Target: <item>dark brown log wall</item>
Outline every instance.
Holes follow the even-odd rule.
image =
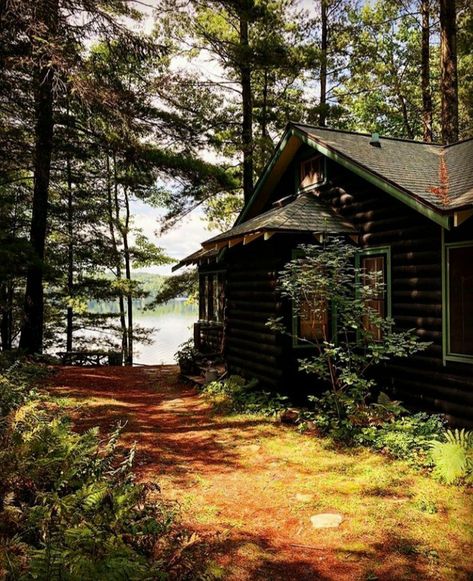
[[[442,355],[442,312],[441,227],[404,204],[333,164],[329,166],[334,183],[344,189],[330,198],[331,203],[344,216],[352,221],[361,233],[360,242],[361,247],[391,246],[392,304],[392,314],[399,329],[415,328],[420,340],[433,343],[427,350],[411,358],[394,361],[381,375],[381,382],[407,404],[415,408],[444,413],[456,424],[473,425],[473,369],[472,365],[448,362],[444,365]],[[472,237],[471,226],[464,225],[461,230],[446,234],[446,239],[466,240]]]
[[[231,372],[259,379],[262,385],[279,390],[284,369],[282,364],[284,349],[282,340],[265,325],[270,317],[278,316],[282,313],[283,305],[281,299],[275,291],[278,271],[290,257],[290,249],[284,244],[284,240],[275,238],[268,241],[258,240],[246,246],[235,247],[227,251],[226,261],[228,266],[228,272],[226,288],[226,308],[227,318],[225,348],[225,355]]]
[[[365,248],[377,246],[390,246],[392,266],[392,314],[399,329],[415,329],[420,339],[432,343],[428,350],[412,358],[394,361],[380,373],[379,387],[389,390],[411,408],[444,413],[457,425],[473,426],[473,365],[442,361],[442,307],[441,226],[336,164],[329,161],[327,165],[330,186],[323,195],[339,213],[354,223],[360,232],[360,245]],[[226,293],[227,298],[225,351],[230,371],[258,378],[264,386],[297,396],[302,392],[317,389],[317,381],[297,371],[298,359],[309,354],[308,350],[294,349],[290,341],[271,332],[265,325],[268,317],[284,315],[290,323],[290,308],[275,293],[277,272],[291,257],[291,251],[301,242],[308,242],[307,238],[279,235],[266,242],[259,240],[244,247],[236,247],[226,252],[225,262],[228,269]],[[289,168],[265,209],[270,209],[272,201],[294,193],[296,160]],[[473,217],[461,227],[445,234],[445,241],[473,240]],[[299,156],[306,155],[306,150],[300,149]]]

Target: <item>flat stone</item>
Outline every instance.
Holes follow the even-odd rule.
[[[307,503],[312,501],[314,497],[314,495],[312,494],[303,494],[299,493],[295,495],[295,498],[297,501]]]
[[[249,444],[251,445],[246,445],[242,446],[242,449],[248,452],[253,452],[255,453],[260,451],[261,449],[261,445],[255,444]]]
[[[323,528],[338,528],[343,521],[343,516],[339,514],[329,513],[323,513],[310,517],[313,527],[318,529]]]

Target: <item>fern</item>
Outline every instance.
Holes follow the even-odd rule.
[[[473,470],[473,432],[457,429],[454,431],[447,430],[445,434],[445,442],[437,441],[431,442],[431,454],[435,468],[435,472],[439,478],[448,484],[454,483],[461,479],[467,478],[471,477]]]

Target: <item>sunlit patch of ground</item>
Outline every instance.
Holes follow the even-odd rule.
[[[294,430],[255,416],[216,416],[194,390],[178,381],[176,367],[165,366],[149,368],[63,368],[55,378],[52,392],[63,399],[80,430],[98,424],[103,431],[112,430],[118,421],[127,421],[123,437],[127,445],[137,441],[136,468],[140,479],[158,481],[165,497],[180,502],[186,525],[197,532],[207,544],[211,558],[209,569],[215,577],[237,580],[328,580],[471,579],[473,574],[473,495],[471,490],[444,486],[411,470],[405,463],[392,461],[366,450],[336,450],[325,440],[299,434]],[[343,515],[344,521],[338,529],[313,529],[309,517],[322,512],[335,512]]]

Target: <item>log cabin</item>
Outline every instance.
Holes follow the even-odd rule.
[[[315,389],[314,378],[298,372],[298,359],[306,355],[307,346],[270,330],[266,325],[268,318],[281,316],[303,336],[304,330],[293,315],[291,305],[279,296],[276,288],[278,274],[300,243],[316,243],[326,235],[348,236],[358,244],[361,267],[382,270],[386,291],[380,303],[383,315],[392,316],[398,329],[415,329],[420,339],[432,343],[428,349],[410,358],[391,362],[383,369],[379,384],[410,407],[445,414],[454,425],[473,427],[473,139],[447,145],[420,142],[290,123],[232,229],[204,242],[199,251],[181,261],[175,268],[191,264],[198,264],[200,285],[199,321],[195,325],[195,342],[201,350],[222,352],[230,372],[257,379],[263,387],[289,394],[296,402]]]

